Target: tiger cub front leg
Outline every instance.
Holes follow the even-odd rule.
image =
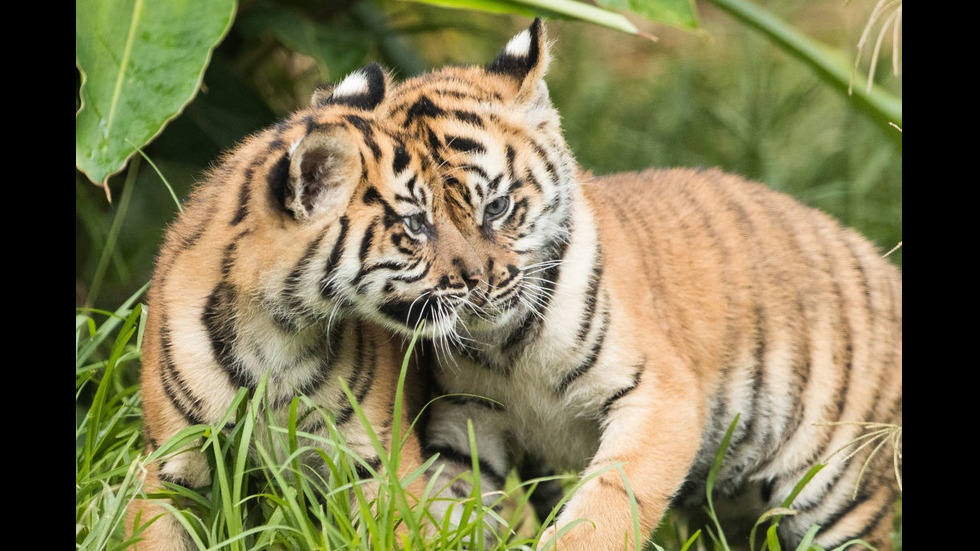
[[[484,508],[499,509],[507,474],[512,466],[507,451],[500,415],[487,406],[490,402],[477,399],[465,404],[455,403],[451,397],[434,401],[424,436],[423,453],[425,457],[439,456],[429,471],[434,478],[437,497],[430,507],[430,511],[440,524],[448,518],[450,525],[457,529],[474,519],[463,519],[467,501],[475,497]],[[482,519],[484,543],[492,543],[497,537],[497,524],[490,514]],[[470,425],[475,439],[476,455],[470,445]],[[479,478],[473,473],[474,464],[479,471]]]
[[[160,353],[156,337],[155,320],[151,314],[144,346],[142,388],[144,411],[144,437],[147,455],[153,453],[170,438],[191,424],[165,392],[159,359]],[[125,528],[126,537],[138,540],[132,547],[138,551],[168,550],[173,551],[191,550],[195,548],[188,533],[171,511],[163,504],[176,505],[171,499],[136,498],[128,506]],[[182,450],[150,462],[146,468],[146,475],[143,485],[143,494],[147,496],[168,491],[163,483],[168,482],[191,488],[199,488],[211,484],[211,473],[206,456],[201,450],[201,441],[194,441]]]
[[[582,476],[583,483],[558,516],[555,524],[548,528],[541,539],[542,549],[563,550],[616,550],[633,549],[638,537],[641,544],[654,530],[666,511],[672,497],[680,488],[699,448],[703,413],[694,377],[671,377],[649,370],[644,372],[637,387],[614,403],[605,422],[599,447]],[[634,509],[639,526],[637,532],[634,520]]]
[[[190,536],[173,513],[163,505],[164,501],[156,499],[146,499],[136,498],[130,505],[127,513],[126,530],[127,539],[135,535],[136,542],[132,548],[141,551],[182,551],[194,549]],[[161,462],[153,461],[148,465],[143,492],[147,495],[166,490],[161,481]],[[186,453],[202,455],[199,451],[194,450]],[[172,500],[165,501],[173,505]]]

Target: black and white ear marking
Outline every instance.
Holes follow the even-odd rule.
[[[346,205],[361,174],[361,157],[353,138],[347,129],[339,125],[331,125],[316,129],[291,148],[284,206],[298,220],[303,221],[311,219],[324,212],[328,212]]]
[[[537,77],[543,76],[548,61],[544,27],[540,18],[536,18],[529,28],[514,36],[506,45],[497,58],[486,67],[488,72],[512,76],[521,83],[530,75]]]
[[[314,107],[322,107],[328,105],[345,105],[366,110],[374,110],[385,98],[389,85],[389,78],[386,72],[376,63],[372,63],[350,74],[334,87],[323,83],[314,91],[311,102]]]

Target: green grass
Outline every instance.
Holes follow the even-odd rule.
[[[173,497],[180,506],[174,510],[200,549],[245,550],[274,549],[350,549],[373,550],[410,549],[532,549],[543,528],[531,517],[528,494],[544,478],[521,482],[512,474],[498,498],[499,510],[482,506],[478,481],[470,498],[458,501],[463,520],[457,528],[437,521],[429,511],[437,492],[431,480],[422,496],[408,496],[403,487],[432,464],[433,458],[400,481],[397,476],[401,445],[386,453],[355,401],[355,413],[370,433],[383,465],[382,473],[371,471],[371,478],[381,486],[376,500],[369,503],[362,490],[368,479],[358,479],[356,466],[370,467],[345,445],[343,436],[334,429],[328,439],[298,432],[296,413],[303,398],[295,398],[287,424],[281,427],[263,413],[264,380],[252,399],[243,388],[229,407],[226,418],[238,420],[229,431],[214,426],[192,426],[171,438],[149,458],[141,454],[141,410],[138,377],[143,310],[136,294],[113,312],[79,309],[76,315],[76,549],[93,550],[125,549],[124,525],[128,503],[137,496],[146,496],[141,479],[148,461],[177,452],[192,441],[201,440],[213,472],[212,486],[196,490],[168,485],[168,491],[148,497]],[[677,514],[670,514],[647,547],[650,551],[696,549],[782,551],[773,535],[782,515],[791,514],[792,495],[781,507],[762,515],[752,528],[749,543],[729,542],[715,513],[711,490],[729,439],[726,435],[708,478],[707,525],[692,528]],[[484,540],[484,519],[492,516],[502,526],[498,542]],[[567,498],[585,481],[566,475]],[[407,360],[401,373],[395,411],[400,411]],[[310,456],[326,465],[326,471],[307,468]],[[823,466],[818,464],[799,484],[793,495]],[[404,443],[405,436],[396,429],[391,441]],[[470,439],[474,458],[479,455],[470,426]],[[139,519],[134,537],[139,537],[140,526],[153,519]],[[900,502],[897,543],[901,550]],[[473,470],[478,476],[480,464],[474,459]],[[631,509],[638,529],[636,506]],[[331,412],[319,411],[329,421]]]

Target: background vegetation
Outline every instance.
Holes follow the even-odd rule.
[[[218,44],[209,58],[185,70],[192,82],[188,104],[173,106],[174,117],[161,129],[135,130],[127,139],[132,147],[143,146],[123,171],[93,186],[78,152],[87,123],[79,114],[100,107],[83,96],[83,86],[95,86],[84,69],[76,71],[76,542],[83,548],[115,547],[122,541],[112,514],[135,486],[136,475],[129,468],[139,451],[138,339],[140,294],[149,278],[164,227],[178,213],[178,202],[222,150],[295,108],[306,105],[316,83],[336,80],[369,61],[380,61],[401,78],[446,63],[482,63],[493,58],[508,38],[529,24],[526,16],[454,9],[429,4],[387,1],[242,0],[237,6],[228,2],[225,23],[199,32]],[[887,252],[902,241],[902,161],[900,103],[897,127],[888,126],[840,90],[828,76],[734,15],[727,1],[698,2],[693,20],[671,15],[669,25],[631,15],[623,19],[632,29],[572,20],[548,20],[554,59],[547,79],[572,147],[583,166],[599,174],[657,166],[720,166],[787,192],[860,230]],[[825,58],[873,73],[873,80],[891,97],[901,98],[902,78],[892,70],[890,27],[873,64],[876,29],[861,53],[857,46],[877,4],[869,0],[766,0],[765,12],[834,52]],[[92,8],[113,3],[76,2],[76,59],[85,54],[87,28],[110,23],[117,15]],[[525,2],[470,0],[466,5],[528,13]],[[150,46],[163,63],[170,63],[166,47]],[[635,11],[642,2],[601,2]],[[889,257],[901,267],[901,247]],[[866,80],[857,77],[854,89],[862,91]],[[134,52],[138,54],[139,36],[133,36]]]

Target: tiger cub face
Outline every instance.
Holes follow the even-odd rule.
[[[501,329],[526,319],[528,312],[542,310],[550,292],[548,272],[554,270],[569,237],[575,164],[560,137],[559,119],[539,78],[545,69],[538,42],[531,40],[533,28],[513,38],[498,58],[486,67],[456,67],[436,71],[405,81],[395,89],[389,108],[393,122],[426,145],[440,171],[436,179],[416,182],[409,195],[396,198],[396,204],[406,206],[399,248],[413,259],[407,272],[388,281],[388,291],[398,298],[382,305],[380,311],[409,330],[423,319],[428,323],[425,333],[464,343],[474,332]]]
[[[383,114],[390,90],[389,76],[373,63],[333,88],[325,87],[315,93],[304,136],[280,138],[289,145],[288,151],[268,174],[271,198],[287,221],[271,221],[264,227],[286,229],[253,236],[248,245],[257,263],[278,249],[291,248],[300,237],[290,227],[297,222],[306,234],[314,235],[305,254],[285,277],[291,283],[286,292],[264,293],[261,281],[279,281],[257,269],[255,285],[263,297],[263,306],[275,315],[281,325],[301,327],[310,319],[334,318],[341,312],[351,310],[401,330],[408,324],[401,314],[405,308],[401,290],[422,278],[428,269],[427,257],[417,254],[425,236],[417,228],[422,213],[431,208],[433,199],[427,183],[434,179],[434,164],[427,150],[391,124]]]

